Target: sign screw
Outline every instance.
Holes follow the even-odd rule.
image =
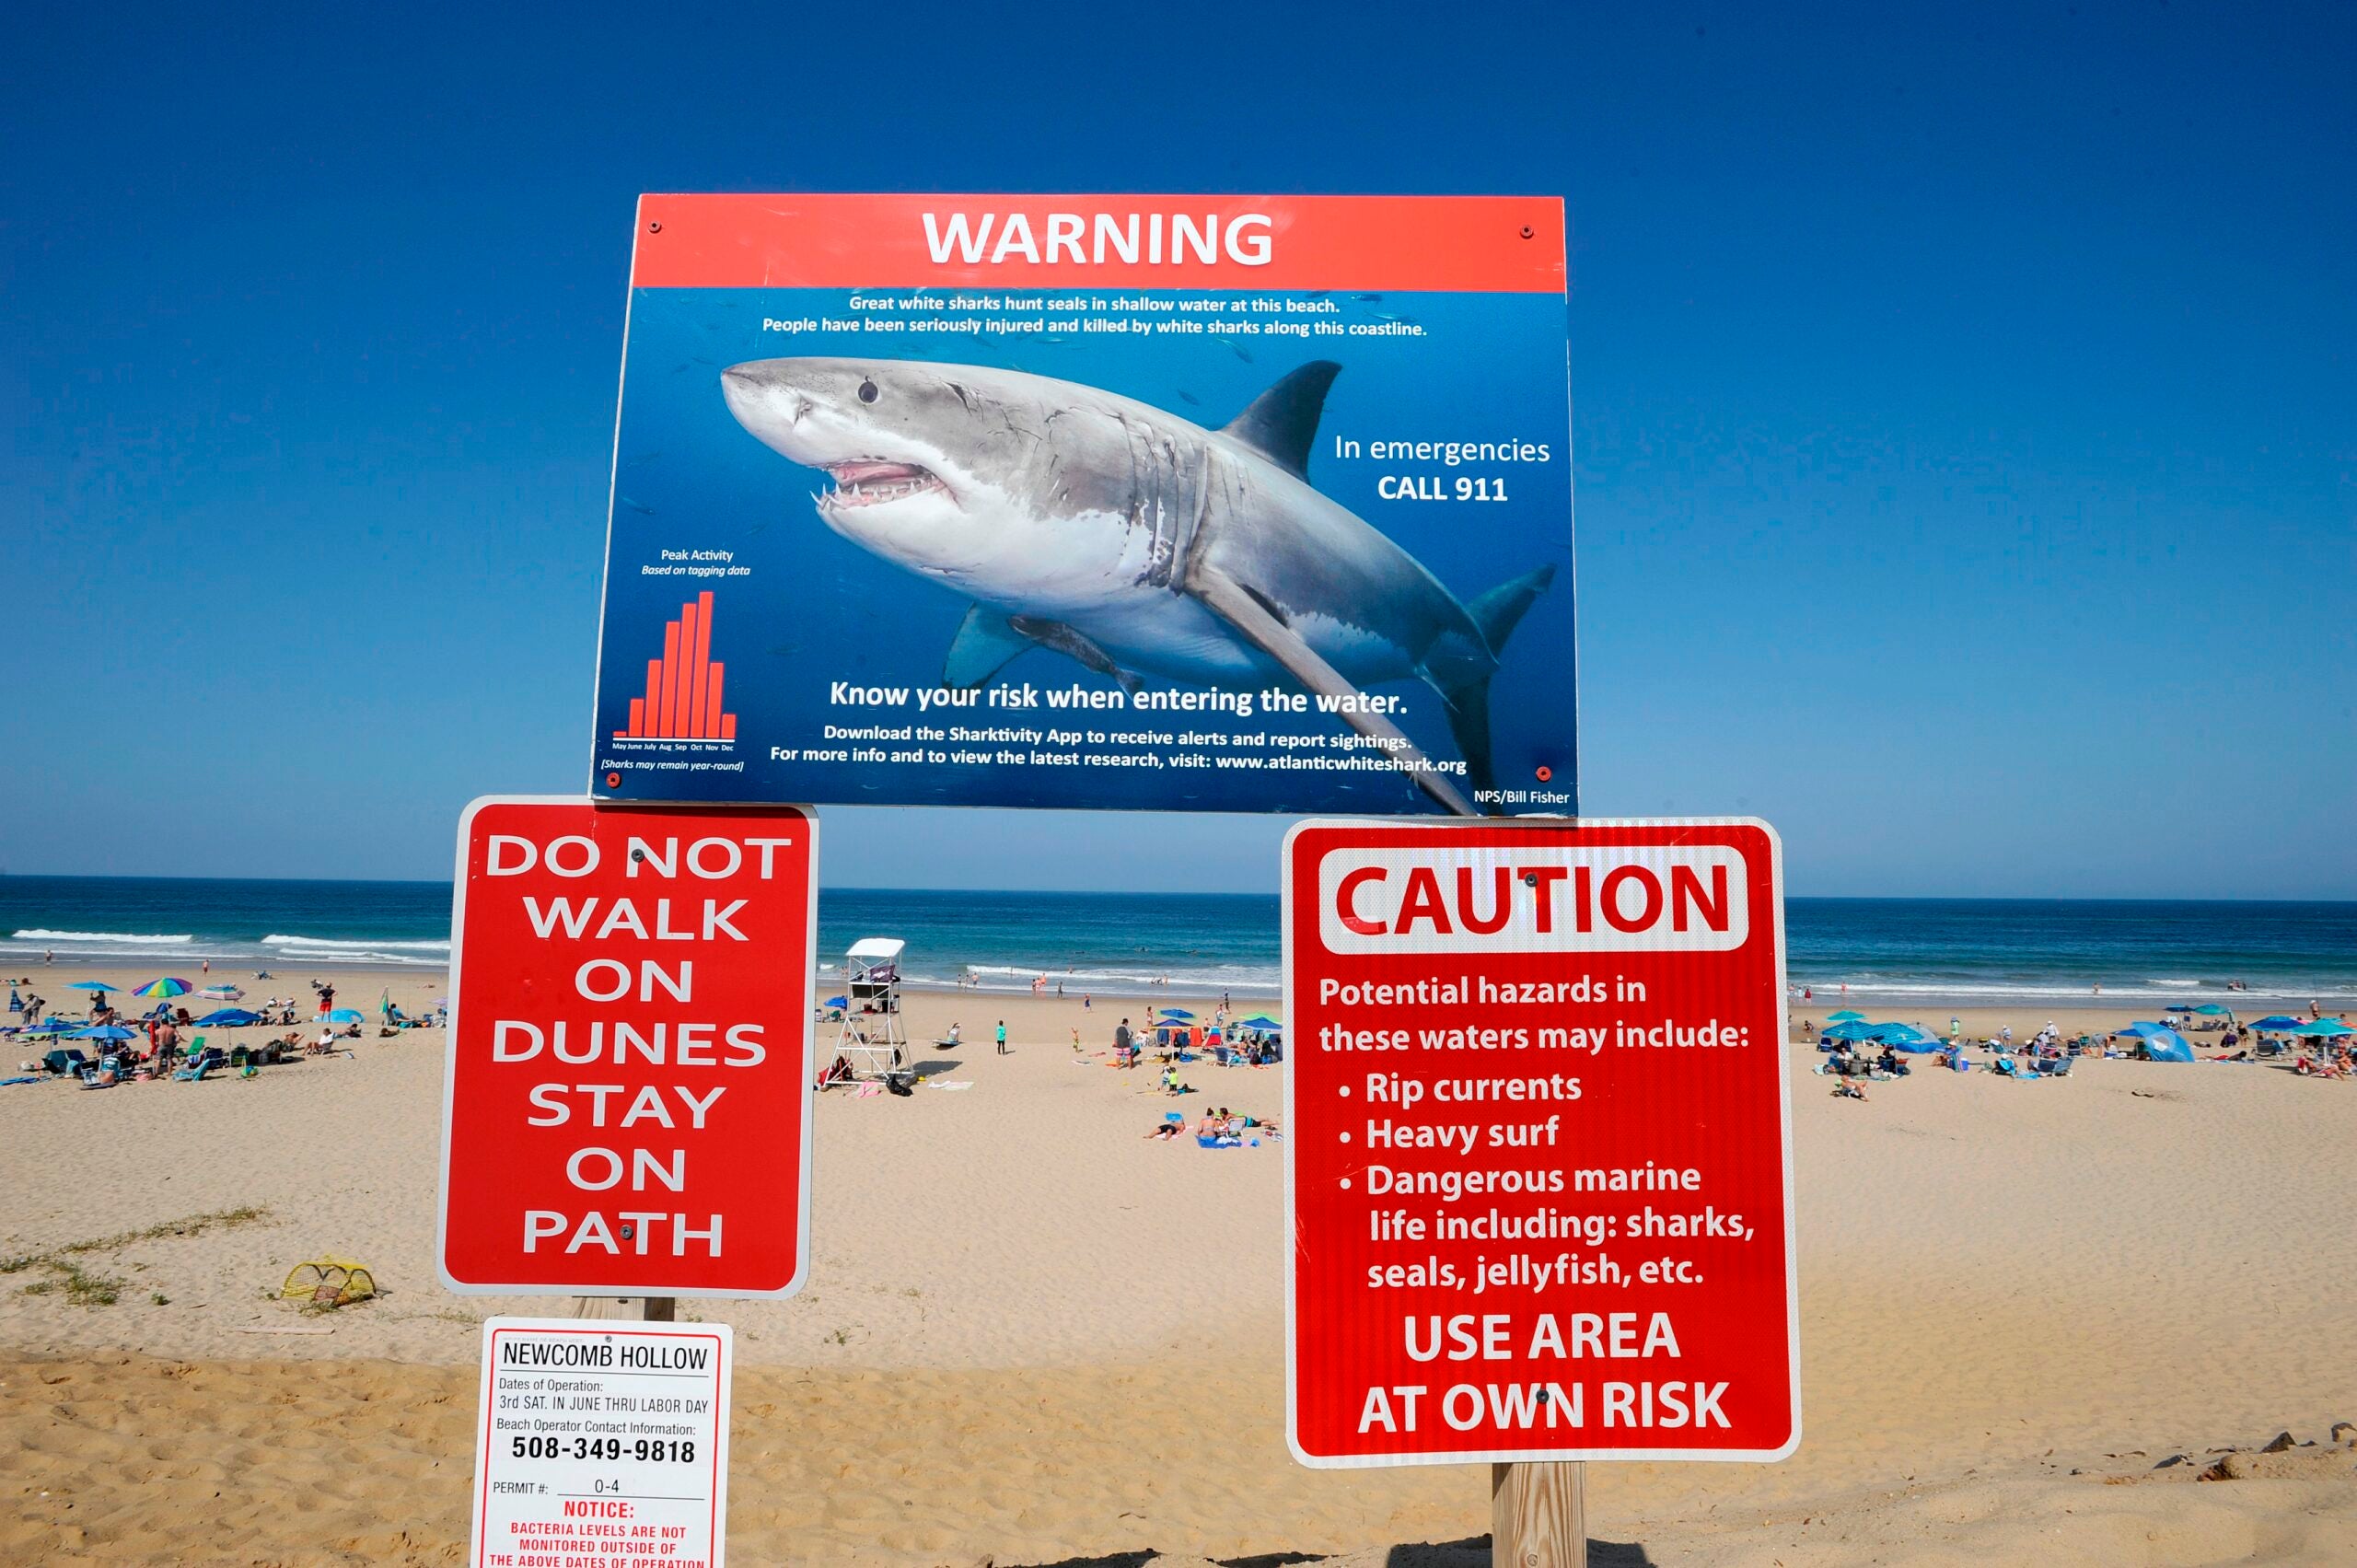
[[[659,220],[650,221],[649,227],[649,233],[661,233],[662,226]]]
[[[1534,229],[1528,226],[1523,226],[1520,230],[1520,237],[1527,239],[1534,238]],[[1529,1561],[1535,1562],[1535,1558]]]

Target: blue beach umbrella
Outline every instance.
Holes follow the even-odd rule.
[[[2176,1032],[2164,1026],[2151,1021],[2137,1021],[2112,1032],[2115,1037],[2127,1037],[2148,1038],[2156,1034],[2172,1034]]]
[[[1887,1023],[1872,1027],[1870,1037],[1900,1051],[1911,1053],[1931,1053],[1942,1049],[1942,1042],[1914,1027],[1901,1023]]]
[[[2249,1026],[2250,1029],[2269,1032],[2295,1030],[2303,1028],[2306,1020],[2279,1014],[2258,1019]]]
[[[365,1022],[364,1016],[358,1010],[346,1007],[334,1009],[323,1016],[327,1022],[341,1024],[353,1024]]]
[[[2230,1013],[2229,1009],[2222,1005],[2214,1004],[2207,1004],[2192,1009],[2194,1013],[2203,1016],[2224,1016]]]
[[[2153,1061],[2177,1063],[2193,1063],[2196,1059],[2190,1043],[2174,1029],[2158,1028],[2143,1035],[2146,1056]]]
[[[1843,1009],[1828,1015],[1828,1023],[1832,1024],[1866,1021],[1864,1013],[1850,1009]]]
[[[119,989],[107,982],[95,981],[72,982],[68,988],[99,993],[103,994]]]
[[[1157,1009],[1157,1016],[1164,1019],[1173,1019],[1184,1021],[1192,1021],[1197,1016],[1185,1008],[1171,1007]]]
[[[2337,1018],[2320,1018],[2315,1021],[2300,1026],[2292,1032],[2307,1037],[2321,1038],[2345,1036],[2357,1032],[2357,1028]]]
[[[110,1040],[125,1040],[136,1038],[136,1031],[118,1026],[110,1025],[85,1027],[72,1030],[65,1038]]]
[[[1861,1020],[1836,1024],[1824,1031],[1825,1038],[1846,1041],[1857,1041],[1876,1039],[1876,1027]]]
[[[1241,1028],[1262,1029],[1275,1029],[1283,1027],[1281,1021],[1264,1015],[1256,1015],[1253,1016],[1240,1020],[1233,1027]]]
[[[845,1008],[848,1005],[847,996],[840,995],[827,999],[822,1005],[831,1008]]]
[[[52,1017],[25,1028],[22,1033],[27,1036],[53,1036],[62,1034],[83,1026],[74,1022]]]
[[[195,1025],[201,1027],[243,1027],[260,1022],[260,1015],[248,1010],[229,1008],[216,1010],[194,1020]]]

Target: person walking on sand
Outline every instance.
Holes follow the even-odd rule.
[[[996,1024],[995,1038],[996,1053],[1000,1055],[1007,1054],[1007,1034],[1005,1026],[1003,1019]]]
[[[1126,1068],[1133,1064],[1134,1043],[1128,1018],[1123,1017],[1114,1032],[1113,1041],[1119,1065]]]

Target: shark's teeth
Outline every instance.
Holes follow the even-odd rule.
[[[842,482],[820,500],[822,505],[830,503],[841,506],[859,506],[882,505],[921,494],[946,489],[939,480],[929,474],[890,482],[852,481]]]

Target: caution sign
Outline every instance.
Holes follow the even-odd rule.
[[[817,819],[802,807],[678,809],[597,807],[579,799],[482,798],[468,807],[459,830],[440,1203],[439,1267],[449,1289],[480,1294],[782,1296],[799,1289],[807,1258]]]
[[[1283,877],[1287,1012],[1288,1435],[1296,1458],[1314,1467],[1596,1459],[1778,1459],[1798,1444],[1798,1356],[1779,842],[1757,820],[1407,826],[1306,822],[1288,836]]]
[[[729,1326],[493,1318],[485,1329],[470,1561],[478,1568],[721,1568],[724,1558],[733,1343]]]

